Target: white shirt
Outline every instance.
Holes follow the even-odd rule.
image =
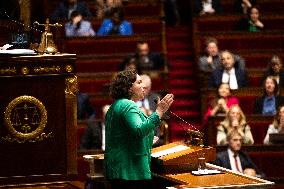
[[[223,71],[222,79],[222,83],[229,83],[230,89],[238,89],[238,85],[237,80],[235,73],[235,68],[232,68],[232,69],[228,71],[226,70]]]
[[[235,164],[235,159],[234,154],[235,156],[234,152],[230,149],[228,149],[228,151],[230,162],[231,168],[233,171],[237,171],[238,173],[238,171]],[[241,162],[239,156],[235,157],[237,158],[237,161],[240,172],[243,172],[242,165],[241,167]]]
[[[212,4],[212,0],[207,0],[202,2],[203,4],[203,11],[206,12],[211,12],[212,9],[213,11]]]
[[[102,123],[102,147],[101,147],[104,152],[105,150],[105,123]]]
[[[142,100],[136,102],[138,106],[138,107],[142,107],[142,105],[145,109],[150,110],[149,100],[146,98]]]

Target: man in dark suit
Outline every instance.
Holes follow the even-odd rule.
[[[234,56],[231,52],[226,50],[221,53],[221,55],[222,67],[214,70],[209,78],[208,83],[208,87],[211,88],[216,88],[222,83],[229,83],[230,89],[235,90],[233,89],[238,89],[244,87],[246,87],[248,84],[247,74],[246,74],[245,70],[241,69],[236,65],[235,64]]]
[[[121,65],[120,66],[120,70],[122,70],[129,61],[134,58],[136,62],[138,67],[141,71],[142,72],[146,71],[161,70],[163,69],[166,63],[166,62],[162,54],[154,52],[151,52],[150,49],[149,44],[145,41],[138,41],[136,47],[137,45],[136,53],[125,58],[125,59]]]
[[[237,130],[233,130],[228,134],[227,138],[228,142],[228,150],[217,153],[217,155],[216,160],[212,163],[214,164],[235,171],[247,174],[249,174],[253,176],[263,177],[264,175],[257,167],[246,153],[241,150],[242,142],[242,134]]]

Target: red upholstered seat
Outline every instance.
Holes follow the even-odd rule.
[[[143,38],[145,38],[149,44],[152,50],[153,51],[162,52],[162,48],[161,37],[160,35],[147,35],[143,36],[139,35],[135,35],[131,36],[112,36],[96,37],[66,38],[64,41],[63,52],[70,53],[74,53],[78,55],[94,54],[104,54],[127,53],[131,53],[136,50],[136,45],[137,41]]]
[[[250,152],[249,154],[253,161],[255,162],[259,169],[260,169],[264,172],[267,177],[272,177],[277,178],[284,177],[284,168],[283,170],[284,164],[284,160],[283,162],[284,156],[284,152],[278,151],[270,151],[266,152]]]

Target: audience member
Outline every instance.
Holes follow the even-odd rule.
[[[136,102],[137,104],[143,111],[146,115],[151,115],[156,109],[157,104],[156,106],[155,100],[157,100],[159,96],[158,94],[151,91],[152,83],[151,79],[148,75],[144,74],[140,76],[142,80],[143,85],[144,83],[144,90],[145,98]]]
[[[218,42],[216,38],[210,37],[211,38],[207,38],[205,42],[205,55],[200,57],[199,60],[199,70],[203,71],[204,72],[211,72],[215,70],[216,68],[220,68],[222,64],[221,61],[221,59],[218,47]],[[245,68],[245,63],[244,59],[239,56],[234,54],[233,56],[235,61],[235,65],[239,68],[244,70]]]
[[[263,89],[264,87],[264,93],[262,97],[258,97],[255,101],[254,108],[254,114],[273,115],[275,115],[278,107],[283,104],[283,97],[277,95],[278,91],[278,85],[276,81],[273,76],[269,76],[265,79]]]
[[[246,18],[242,18],[239,22],[238,26],[238,30],[253,32],[258,32],[264,30],[264,25],[260,20],[260,10],[258,6],[253,6],[249,9],[248,13],[248,17]]]
[[[81,139],[80,144],[80,149],[88,149],[86,150],[93,149],[100,149],[105,150],[105,116],[107,111],[110,106],[108,105],[106,105],[102,107],[102,120],[98,121],[93,120],[89,120],[87,123],[87,128]]]
[[[235,63],[234,57],[232,53],[230,51],[226,50],[221,53],[221,57],[222,65],[221,67],[214,70],[211,75],[208,81],[208,87],[211,88],[216,88],[222,83],[229,83],[230,89],[238,89],[244,87],[246,87],[248,82],[247,77],[245,70],[239,68]]]
[[[256,0],[235,0],[234,6],[235,10],[237,13],[241,13],[246,15],[247,14],[249,9],[253,6],[256,5]]]
[[[90,22],[82,19],[84,18],[82,16],[78,11],[74,11],[71,13],[71,17],[70,21],[65,24],[65,35],[68,37],[83,37],[94,36],[95,34],[95,33]]]
[[[164,58],[160,53],[152,52],[150,50],[149,44],[145,41],[138,41],[136,47],[136,53],[125,58],[121,66],[121,67],[125,67],[125,65],[130,59],[134,58],[138,64],[138,66],[142,73],[145,71],[161,70],[164,69],[166,62]]]
[[[77,11],[82,15],[84,19],[90,20],[92,16],[92,15],[89,9],[85,3],[80,1],[74,0],[63,0],[51,15],[51,20],[54,21],[70,20],[71,16],[71,14],[73,11]]]
[[[276,55],[273,55],[269,63],[267,72],[264,75],[263,79],[262,80],[262,84],[264,80],[269,76],[273,77],[276,80],[279,87],[280,88],[284,86],[284,73],[282,69],[283,66],[282,61],[280,57]]]
[[[265,138],[263,142],[265,144],[271,144],[270,141],[269,136],[270,134],[279,133],[284,133],[284,107],[282,104],[278,109],[276,115],[274,117],[273,123],[269,125]]]
[[[110,14],[110,18],[105,18],[102,23],[97,33],[98,36],[102,36],[114,34],[119,35],[132,35],[133,33],[133,31],[131,23],[124,19],[124,14],[123,9],[119,7],[116,7],[112,9]]]
[[[97,17],[99,19],[101,19],[105,18],[109,16],[112,9],[118,7],[122,7],[122,0],[96,0],[95,3],[96,1]]]
[[[148,75],[144,74],[140,76],[144,85],[144,90],[145,98],[136,102],[137,104],[144,113],[148,116],[155,112],[157,105],[155,101],[156,100],[157,100],[159,96],[158,94],[151,91],[152,83],[151,79]],[[153,147],[156,147],[161,145],[164,144],[164,136],[161,131],[162,128],[158,127],[154,129],[154,136]]]
[[[78,120],[93,119],[95,118],[95,112],[93,107],[89,99],[89,95],[85,93],[78,92],[77,95],[77,118]]]
[[[195,15],[199,15],[200,16],[209,14],[213,14],[222,12],[222,8],[219,0],[195,0],[194,4],[195,6]]]
[[[231,91],[228,83],[221,83],[219,87],[218,86],[217,96],[212,100],[211,101],[209,105],[206,113],[204,117],[205,122],[207,121],[209,116],[214,116],[220,113],[226,114],[231,106],[235,104],[239,104],[239,102],[237,98],[233,96],[231,96]]]
[[[243,139],[243,143],[246,144],[253,144],[254,140],[249,126],[246,121],[246,118],[240,107],[241,106],[234,104],[236,105],[232,105],[226,115],[225,119],[220,124],[217,128],[217,145],[222,145],[227,144],[228,141],[226,139],[228,134],[233,130],[237,130],[241,135]]]
[[[245,173],[243,174],[248,174],[251,176],[264,177],[264,175],[257,167],[246,153],[241,150],[243,139],[243,135],[237,130],[233,130],[228,134],[227,138],[228,148],[226,151],[218,152],[217,155],[216,159],[213,164],[238,172]]]

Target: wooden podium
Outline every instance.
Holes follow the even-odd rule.
[[[152,149],[152,163],[154,175],[154,179],[157,186],[154,188],[163,189],[161,188],[175,189],[179,189],[183,188],[185,189],[208,188],[269,188],[275,183],[254,177],[252,177],[223,168],[212,164],[206,163],[206,168],[211,170],[215,170],[219,172],[218,174],[193,174],[192,171],[196,171],[198,166],[198,158],[203,157],[206,162],[214,160],[216,156],[216,152],[214,148],[210,147],[206,147],[186,145],[184,142],[175,142]]]
[[[69,54],[24,56],[16,55],[4,55],[0,54],[0,61],[0,142],[0,186],[11,185],[15,184],[41,182],[55,182],[61,180],[71,180],[76,178],[77,172],[76,158],[77,154],[76,140],[77,104],[76,94],[77,90],[77,79],[75,75],[75,67],[76,55]]]

